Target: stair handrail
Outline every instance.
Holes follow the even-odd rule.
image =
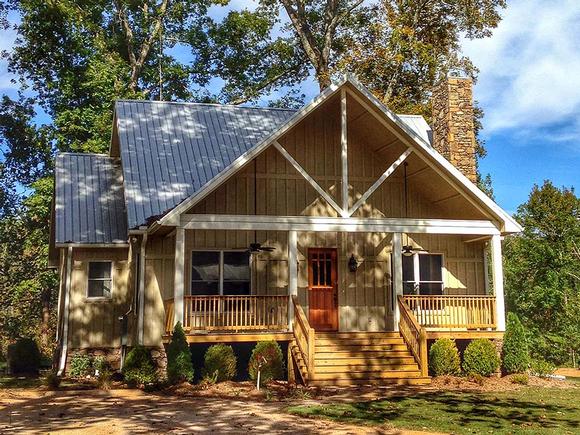
[[[310,325],[303,309],[298,300],[297,295],[292,295],[292,303],[294,308],[293,331],[296,342],[306,364],[308,376],[312,378],[314,371],[315,339],[315,330]]]
[[[399,324],[399,331],[412,353],[419,367],[422,376],[428,376],[427,334],[425,328],[421,326],[410,308],[404,300],[403,296],[399,295],[398,298],[398,303],[400,315]]]

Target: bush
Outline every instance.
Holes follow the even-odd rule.
[[[515,313],[508,313],[506,328],[502,350],[502,361],[503,371],[508,374],[517,373],[523,373],[528,369],[529,360],[528,349],[523,326]]]
[[[112,375],[111,371],[107,368],[103,370],[98,372],[97,379],[97,387],[102,390],[109,390],[111,389],[112,381]]]
[[[191,352],[182,327],[179,321],[175,326],[170,343],[167,348],[167,376],[169,384],[174,384],[187,381],[192,381],[194,372]]]
[[[100,373],[107,372],[105,371],[111,372],[111,368],[110,368],[109,364],[104,356],[96,356],[93,361],[92,366],[94,370],[95,376],[97,376],[98,377]]]
[[[528,385],[529,381],[529,377],[527,374],[523,373],[519,373],[512,375],[510,379],[512,383],[522,385]]]
[[[138,385],[144,385],[155,382],[157,379],[156,367],[152,359],[150,351],[140,345],[133,348],[127,355],[122,372],[126,383],[133,386]]]
[[[252,352],[249,363],[248,370],[251,379],[256,381],[258,376],[258,371],[260,371],[260,386],[267,384],[270,380],[282,378],[284,371],[283,355],[280,347],[276,341],[261,341],[263,342],[258,342]]]
[[[555,370],[555,366],[549,362],[545,360],[541,359],[534,359],[531,364],[531,370],[534,375],[541,377],[546,377],[553,374]]]
[[[442,339],[438,339],[431,347],[429,351],[429,369],[434,376],[451,375],[457,375],[461,372],[459,352],[454,341],[447,338]]]
[[[77,378],[84,377],[91,374],[91,367],[92,363],[91,359],[89,355],[77,353],[72,356],[70,363],[70,376]]]
[[[491,376],[493,374],[497,371],[500,365],[500,359],[497,353],[494,343],[487,339],[474,339],[467,347],[464,353],[463,370],[469,375]]]
[[[203,375],[204,379],[214,383],[233,379],[236,374],[237,359],[231,346],[223,344],[217,344],[209,347],[204,356],[204,364]]]
[[[40,352],[35,341],[29,338],[20,338],[13,344],[9,345],[7,353],[9,366],[12,374],[38,375],[41,358]]]
[[[51,390],[55,390],[59,388],[61,382],[61,378],[57,375],[57,371],[55,370],[51,370],[46,376],[44,380],[45,385]]]

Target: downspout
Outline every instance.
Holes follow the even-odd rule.
[[[60,260],[59,275],[60,279],[58,296],[57,313],[57,322],[56,337],[56,341],[58,344],[61,334],[61,320],[62,301],[64,289],[64,285],[66,281],[66,278],[64,275],[65,271],[66,256],[64,248],[60,248]],[[65,278],[64,280],[61,278]]]
[[[147,237],[147,232],[143,232],[140,249],[139,268],[139,295],[138,302],[139,300],[138,315],[138,343],[143,346],[144,340],[144,307],[145,285],[145,260]]]
[[[60,376],[64,373],[66,365],[66,360],[68,349],[68,333],[69,323],[70,299],[72,275],[72,256],[73,250],[72,246],[69,246],[67,251],[66,268],[66,274],[65,297],[63,311],[63,323],[62,344],[60,361],[57,375]]]
[[[133,312],[133,308],[135,301],[136,286],[133,284],[133,289],[131,301],[128,311],[118,318],[119,322],[121,323],[120,328],[121,359],[120,360],[120,370],[122,370],[124,366],[125,359],[128,339],[128,316]],[[132,268],[134,264],[133,259],[133,247],[135,242],[134,238],[130,238],[129,243],[129,254],[130,268]],[[138,271],[136,269],[135,274],[135,279],[137,279],[136,274],[137,276]]]

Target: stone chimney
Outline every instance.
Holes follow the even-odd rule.
[[[475,134],[473,116],[472,80],[469,78],[448,76],[434,87],[432,99],[432,113],[433,147],[473,182],[476,182]]]

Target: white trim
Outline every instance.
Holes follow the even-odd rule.
[[[58,300],[57,311],[57,321],[56,340],[58,343],[60,336],[61,307],[63,295],[65,288],[66,279],[65,275],[66,259],[66,250],[61,248],[59,251],[60,255],[59,256],[59,279],[60,277],[59,288]]]
[[[396,161],[388,167],[385,171],[373,184],[361,197],[353,206],[349,211],[348,216],[352,216],[352,215],[374,192],[389,176],[393,174],[396,169],[400,166],[412,152],[412,149],[408,149],[402,153]]]
[[[83,243],[59,243],[55,244],[55,248],[66,248],[70,247],[77,248],[128,248],[130,243],[124,242],[118,243],[108,243],[110,244],[104,243],[97,244]]]
[[[398,302],[398,296],[403,294],[402,267],[402,235],[399,231],[392,234],[392,296],[394,311],[393,309],[394,327],[394,331],[399,331],[400,312]]]
[[[145,275],[146,255],[147,233],[144,233],[141,240],[139,262],[139,285],[138,289],[139,293],[138,298],[139,303],[138,310],[138,344],[144,345],[144,313],[145,281]]]
[[[339,83],[330,85],[309,103],[292,116],[274,132],[238,158],[233,162],[219,174],[207,183],[198,191],[183,201],[164,216],[158,221],[159,225],[170,225],[177,226],[179,222],[179,216],[204,198],[216,188],[232,176],[258,155],[275,141],[277,140],[323,102],[336,93],[344,82],[344,80]]]
[[[65,301],[64,302],[63,329],[62,345],[61,356],[59,365],[58,376],[62,376],[65,370],[68,347],[68,336],[70,304],[71,292],[72,270],[72,261],[73,247],[69,246],[67,250],[66,271]]]
[[[111,300],[113,296],[114,282],[114,264],[113,260],[108,260],[89,260],[87,267],[87,284],[85,298],[86,302],[97,301],[106,301]],[[110,280],[111,283],[110,294],[109,296],[89,296],[89,284],[91,280],[94,281],[105,281]],[[90,265],[93,263],[110,263],[110,279],[100,279],[90,278]]]
[[[346,92],[344,88],[341,88],[340,99],[341,121],[341,148],[342,184],[341,188],[342,192],[342,207],[345,212],[342,216],[347,217],[351,215],[348,214],[349,202],[349,189],[348,166],[348,146],[347,123],[347,103]]]
[[[288,267],[289,271],[288,288],[289,297],[296,296],[298,295],[298,247],[297,249],[298,240],[297,231],[289,231],[288,236]],[[290,300],[288,305],[289,309],[288,322],[289,320],[289,330],[292,331],[294,315],[294,307],[292,301]]]
[[[278,141],[274,141],[273,145],[286,159],[312,186],[340,215],[344,216],[348,213],[337,204],[331,196],[315,181],[289,153]]]
[[[505,313],[504,290],[503,275],[501,243],[501,235],[494,235],[491,240],[492,266],[492,275],[494,292],[496,304],[496,319],[497,331],[505,331]]]
[[[355,232],[376,232],[391,233],[395,232],[416,233],[442,234],[481,235],[492,235],[499,234],[499,231],[492,222],[477,220],[414,219],[394,218],[341,218],[294,216],[268,216],[184,214],[181,218],[180,226],[185,229],[233,230],[290,231],[304,231],[323,232],[332,231]]]
[[[184,317],[184,298],[185,276],[185,230],[182,228],[178,228],[176,232],[175,239],[174,275],[174,320],[173,322],[174,326],[179,321],[183,327]]]

